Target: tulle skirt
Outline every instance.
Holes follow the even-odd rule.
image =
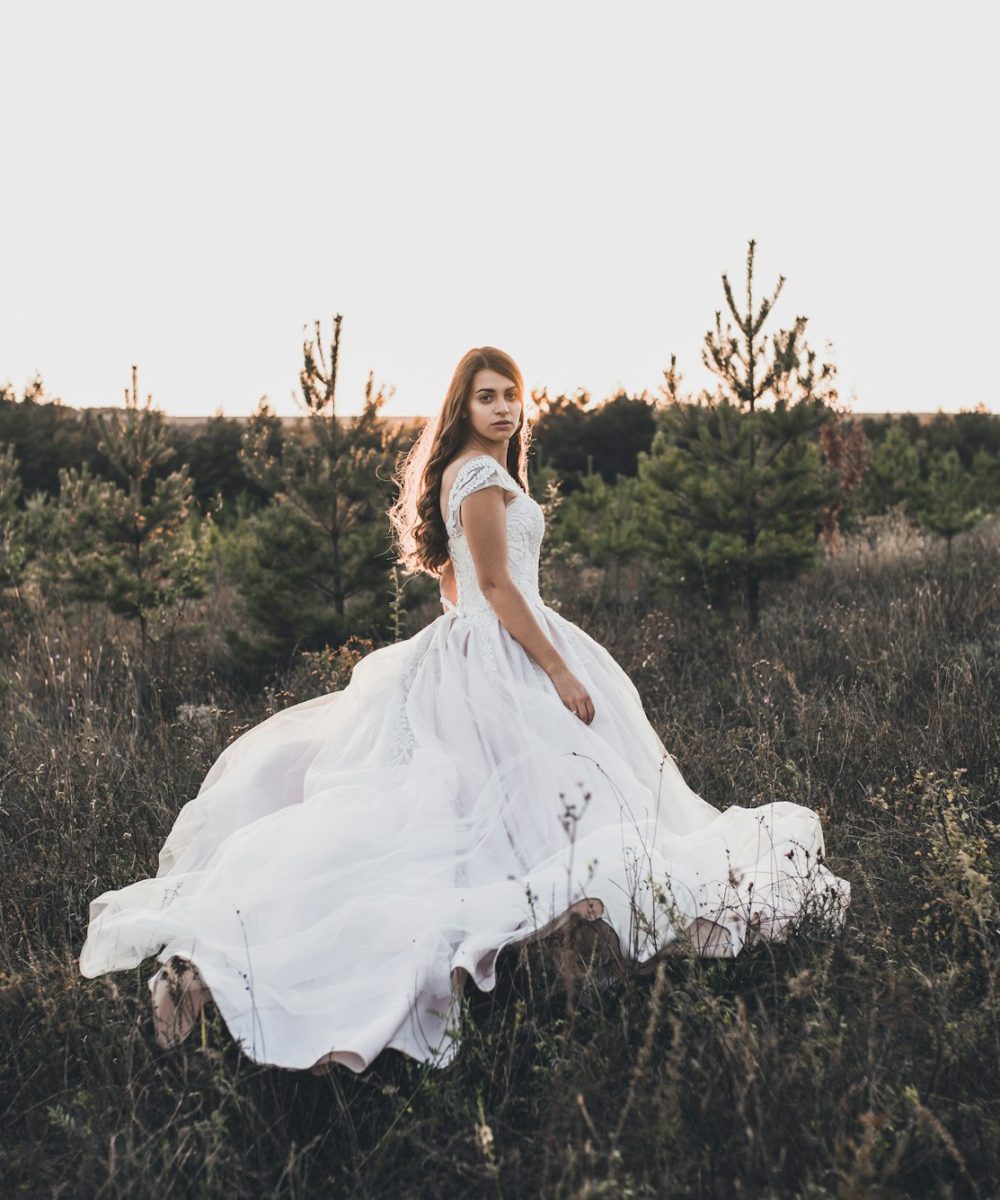
[[[484,992],[494,988],[497,954],[554,926],[585,899],[622,959],[639,966],[677,949],[730,957],[758,938],[784,939],[808,908],[824,910],[837,925],[850,901],[850,885],[824,866],[823,828],[811,809],[786,801],[719,810],[691,791],[646,717],[638,693],[612,655],[576,625],[540,602],[534,608],[545,631],[592,695],[596,716],[588,726],[565,707],[550,680],[494,615],[472,619],[451,608],[413,637],[374,651],[356,665],[347,688],[283,709],[234,740],[210,767],[197,795],[183,806],[160,852],[157,875],[94,898],[79,970],[88,978],[176,956],[194,963],[233,1036],[253,1060],[299,1070],[338,1063],[360,1072],[387,1046],[443,1068],[460,1052],[460,989],[469,975]]]

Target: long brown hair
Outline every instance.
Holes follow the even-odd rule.
[[[457,364],[441,408],[426,424],[393,475],[400,492],[388,514],[394,539],[398,547],[398,562],[408,576],[422,571],[440,577],[449,560],[448,536],[440,509],[440,488],[444,469],[462,448],[467,438],[468,425],[461,420],[478,370],[490,369],[515,383],[522,406],[518,427],[508,442],[506,468],[527,493],[526,455],[530,440],[530,427],[526,420],[526,400],[522,373],[513,359],[503,351],[490,345],[470,349]]]

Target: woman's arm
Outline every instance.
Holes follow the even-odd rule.
[[[476,571],[480,588],[503,625],[542,669],[549,675],[565,704],[589,725],[596,712],[589,694],[542,628],[523,594],[509,574],[505,511],[502,488],[490,485],[471,493],[461,503],[461,521]]]

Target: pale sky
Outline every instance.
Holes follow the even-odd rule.
[[[386,414],[431,413],[440,403],[458,358],[477,343],[502,346],[520,363],[529,390],[654,393],[674,352],[688,391],[710,384],[700,350],[723,300],[723,272],[743,303],[747,242],[756,238],[755,297],[771,296],[779,274],[787,278],[765,333],[808,315],[807,340],[837,363],[841,396],[858,410],[1000,409],[1000,389],[991,359],[1000,323],[1000,192],[995,145],[1000,109],[1000,5],[993,0],[732,0],[728,2],[596,0],[179,2],[0,0],[2,196],[0,208],[0,375],[20,393],[37,370],[50,393],[77,407],[121,403],[136,362],[141,392],[170,414],[249,414],[263,394],[280,414],[295,414],[302,341],[319,318],[328,343],[335,313],[343,313],[339,411],[357,412],[369,370],[392,394]]]

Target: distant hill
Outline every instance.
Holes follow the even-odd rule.
[[[971,410],[965,410],[961,413],[938,411],[931,412],[927,411],[919,412],[880,412],[856,411],[851,414],[859,419],[885,420],[907,418],[916,418],[921,426],[929,424],[938,418],[943,417],[949,418],[965,414]],[[985,410],[977,409],[976,412],[985,412]],[[996,415],[986,412],[986,415]]]
[[[854,410],[851,415],[859,419],[881,421],[897,420],[903,418],[916,419],[921,427],[927,425],[941,417],[950,418],[972,411],[996,416],[1000,414],[992,414],[982,405],[973,410],[962,410],[962,413],[937,411],[876,411]],[[210,415],[176,415],[165,413],[165,419],[171,424],[187,430],[196,430],[214,418]],[[424,415],[397,415],[383,414],[383,419],[392,427],[419,427],[429,418]],[[280,416],[283,428],[296,428],[308,424],[309,418],[305,416]],[[124,411],[123,406],[95,406],[84,409],[74,409],[78,412],[110,413]],[[221,414],[228,421],[243,425],[249,421],[249,415],[233,415]],[[354,413],[337,417],[340,422],[350,420]],[[72,409],[72,406],[60,404],[63,409]]]
[[[175,415],[163,413],[168,423],[187,429],[195,429],[208,423],[214,417],[207,415]],[[383,414],[382,419],[392,427],[402,427],[422,424],[427,420],[426,416],[397,415]],[[282,427],[294,428],[308,424],[309,418],[305,416],[280,416]],[[95,406],[84,410],[76,410],[98,413],[124,412],[123,406]],[[249,420],[249,415],[233,415],[222,414],[226,420],[245,425]],[[350,420],[353,414],[337,417],[340,422]],[[72,406],[62,406],[68,408]]]
[[[911,412],[888,411],[884,412],[856,411],[851,414],[860,419],[890,420],[904,417],[917,418],[921,426],[928,424],[940,416],[952,417],[960,414],[937,411]],[[187,428],[196,428],[207,423],[211,418],[202,415],[194,416],[174,416],[166,413],[168,422]],[[423,424],[428,418],[422,415],[384,415],[383,419],[392,426],[406,426]],[[280,417],[283,427],[295,427],[308,421],[307,417],[289,416]],[[243,414],[225,418],[245,425],[249,418]],[[349,416],[338,419],[348,421]]]

